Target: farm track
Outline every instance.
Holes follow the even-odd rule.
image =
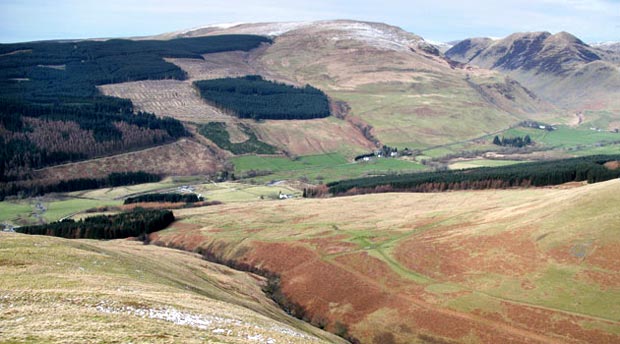
[[[460,312],[436,306],[420,299],[416,297],[399,293],[392,293],[390,296],[400,299],[406,304],[408,302],[412,303],[421,308],[444,316],[461,319],[477,323],[486,326],[490,326],[511,334],[528,340],[528,342],[551,343],[564,343],[564,341],[547,336],[531,332],[531,331],[515,327],[504,323],[470,314]],[[372,285],[385,292],[389,292],[389,289],[374,279],[351,268],[343,264],[335,262],[329,262],[341,269],[353,274],[358,278]]]

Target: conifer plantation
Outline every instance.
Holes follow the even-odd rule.
[[[173,213],[168,210],[149,210],[137,209],[131,212],[128,212],[115,215],[105,215],[90,217],[82,220],[76,221],[70,219],[43,225],[20,227],[16,229],[17,232],[26,234],[37,235],[46,235],[74,239],[116,239],[143,236],[150,233],[164,229],[175,220]]]
[[[232,114],[241,118],[251,118],[257,120],[267,119],[282,120],[323,118],[330,115],[328,98],[322,91],[309,85],[302,87],[296,87],[266,80],[257,75],[249,75],[241,78],[227,78],[198,81],[194,83],[199,90],[202,97],[208,102],[227,110]]]
[[[344,195],[387,192],[436,192],[452,190],[483,189],[556,185],[576,181],[586,181],[591,184],[620,177],[620,169],[612,170],[602,165],[608,162],[620,160],[620,155],[614,156],[591,156],[559,160],[525,163],[499,167],[493,167],[477,168],[453,171],[424,172],[420,173],[371,177],[361,178],[339,181],[327,184],[330,193],[336,195]],[[322,195],[326,192],[313,191],[307,191],[308,198],[316,194]]]
[[[95,86],[107,84],[141,80],[186,79],[186,73],[178,67],[165,61],[165,57],[202,59],[201,54],[238,50],[248,51],[270,40],[264,37],[248,35],[228,35],[208,37],[175,39],[167,41],[146,40],[138,41],[116,39],[104,41],[42,42],[0,44],[0,183],[27,179],[31,170],[53,165],[123,152],[129,150],[170,142],[189,134],[178,120],[171,118],[159,118],[149,113],[135,113],[131,100],[103,96]]]
[[[129,197],[124,200],[124,204],[130,204],[146,202],[165,202],[176,203],[180,202],[187,203],[192,203],[199,202],[204,199],[195,194],[188,194],[166,193],[152,193],[154,194],[149,194],[132,197]]]

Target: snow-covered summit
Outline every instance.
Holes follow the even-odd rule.
[[[349,20],[328,20],[324,21],[294,22],[252,23],[208,25],[204,27],[181,31],[178,36],[194,36],[228,34],[251,34],[268,36],[273,38],[290,34],[307,34],[322,35],[334,41],[343,40],[355,40],[365,42],[382,49],[397,50],[407,50],[421,43],[425,43],[422,38],[396,27],[384,24]]]

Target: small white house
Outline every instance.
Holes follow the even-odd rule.
[[[281,199],[289,199],[293,198],[293,195],[289,194],[284,194],[280,192],[279,193],[278,198]]]

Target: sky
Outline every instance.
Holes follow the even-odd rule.
[[[471,37],[503,37],[515,32],[532,31],[548,31],[552,33],[567,31],[588,42],[620,41],[620,0],[443,0],[385,0],[379,1],[357,0],[218,0],[97,0],[0,0],[0,43],[40,40],[143,36],[163,33],[218,23],[243,22],[302,21],[336,19],[350,19],[381,22],[397,26],[430,40],[444,42]]]

